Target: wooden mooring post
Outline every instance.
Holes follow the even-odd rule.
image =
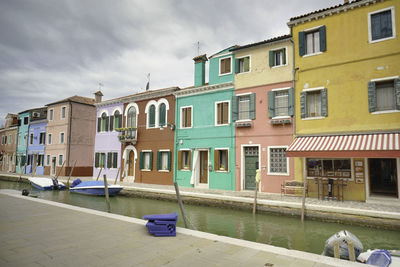
[[[56,177],[56,180],[58,180],[58,178],[64,166],[65,162],[66,161],[64,161]]]
[[[107,212],[110,213],[110,203],[109,196],[108,187],[106,175],[103,175],[104,181],[105,194],[106,204]]]
[[[181,198],[180,199],[179,187],[177,183],[178,182],[174,182],[174,185],[178,201],[178,202],[180,209],[183,219],[185,227],[185,228],[189,228],[188,227],[186,219],[184,212],[183,204]]]
[[[116,184],[119,174],[121,166],[120,168],[119,166],[116,177],[115,176],[114,186]]]
[[[68,180],[67,181],[67,187],[69,187],[69,182],[74,169],[76,165],[77,161],[75,160],[74,164],[71,171],[70,171]]]
[[[301,222],[304,222],[305,204],[305,201],[307,189],[307,179],[304,179],[303,190],[302,204],[301,215]]]
[[[102,166],[98,174],[96,181],[98,181],[99,178],[103,168]]]

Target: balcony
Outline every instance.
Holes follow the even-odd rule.
[[[136,144],[137,140],[137,129],[134,127],[128,127],[124,128],[116,128],[115,130],[119,132],[118,138],[120,142],[125,144],[127,143]]]

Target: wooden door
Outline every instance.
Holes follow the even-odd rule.
[[[134,176],[134,153],[132,149],[129,153],[129,163],[128,176]]]
[[[244,172],[245,176],[245,182],[244,189],[247,190],[254,190],[256,186],[255,181],[256,169],[256,165],[258,161],[258,147],[246,147],[244,148],[245,160],[245,168]]]
[[[208,184],[208,151],[200,151],[200,183],[203,184]]]
[[[55,175],[56,167],[56,157],[52,157],[51,168],[51,175]]]

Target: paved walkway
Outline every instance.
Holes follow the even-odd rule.
[[[148,234],[143,220],[102,212],[34,198],[21,196],[19,192],[11,190],[0,190],[0,266],[156,266],[192,267],[199,266],[274,266],[318,267],[333,266],[368,266],[309,253],[292,250],[185,229],[177,228],[177,237],[154,237]]]

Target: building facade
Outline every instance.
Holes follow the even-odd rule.
[[[293,140],[294,91],[293,90],[293,47],[290,35],[285,35],[260,42],[242,46],[233,49],[236,61],[235,78],[235,95],[232,102],[233,118],[236,128],[235,134],[236,138],[236,190],[255,190],[255,176],[258,167],[261,171],[260,191],[274,193],[280,193],[281,185],[285,180],[294,179],[294,160],[286,157],[286,150]]]
[[[18,122],[18,115],[14,114],[7,114],[5,120],[5,124],[4,128],[0,129],[0,170],[8,172],[15,172],[16,168],[16,146],[17,142]]]
[[[30,113],[30,109],[26,111],[20,112],[18,115],[18,128],[16,154],[17,159],[15,160],[17,161],[16,168],[16,172],[24,174],[25,173],[26,163],[26,155],[28,140],[28,134],[31,114]]]
[[[335,183],[342,181],[349,182],[344,191],[344,199],[362,201],[381,196],[398,199],[399,195],[400,157],[399,139],[400,123],[400,41],[399,37],[400,19],[396,15],[400,9],[400,1],[378,1],[360,0],[347,3],[290,19],[289,25],[292,33],[295,46],[295,66],[296,74],[295,81],[296,125],[295,129],[296,139],[288,150],[287,155],[296,159],[296,176],[309,181],[309,191],[311,196],[317,196],[318,189],[313,181],[320,181],[333,185],[333,195],[337,194]]]
[[[45,150],[46,138],[47,112],[47,108],[38,109],[32,110],[31,115],[30,123],[28,132],[27,153],[26,168],[25,172],[28,174],[36,175],[43,175],[44,173]]]

